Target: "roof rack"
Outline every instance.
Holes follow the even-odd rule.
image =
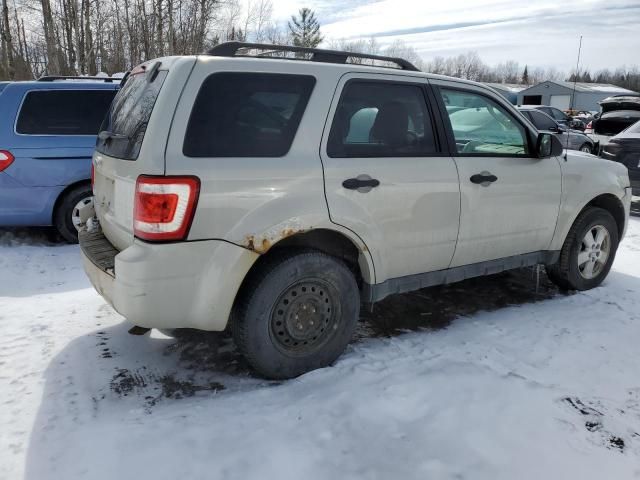
[[[374,60],[396,64],[400,70],[419,71],[417,67],[408,61],[401,58],[367,54],[354,52],[330,50],[286,45],[278,45],[255,43],[251,43],[231,41],[220,44],[207,51],[207,54],[212,56],[233,57],[239,56],[246,57],[291,59],[306,60],[317,62],[327,63],[346,64],[349,58],[354,58]],[[280,57],[272,55],[279,52],[291,52],[301,54],[305,54],[305,57],[294,58],[290,57]],[[266,52],[256,55],[238,54],[238,50],[263,50]]]
[[[106,77],[84,76],[43,76],[39,78],[38,77],[37,81],[46,82],[51,82],[59,80],[82,80],[103,81],[108,83],[119,82],[121,81],[121,78],[111,77]]]

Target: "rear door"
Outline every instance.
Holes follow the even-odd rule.
[[[535,133],[528,127],[506,102],[481,87],[442,80],[433,80],[441,106],[450,129],[450,140],[460,178],[461,204],[460,231],[456,250],[451,266],[459,266],[541,251],[548,249],[554,232],[559,210],[561,191],[561,172],[558,158],[539,159],[533,154]]]
[[[133,69],[115,98],[108,115],[101,128],[94,156],[95,179],[94,184],[94,201],[96,212],[105,235],[121,251],[133,243],[133,215],[135,186],[138,175],[163,175],[165,171],[165,150],[171,122],[181,91],[195,61],[195,57],[181,57],[149,61]],[[171,92],[163,97],[163,92]]]
[[[331,108],[320,151],[324,170],[326,195],[331,221],[348,228],[361,237],[373,255],[377,283],[393,278],[444,269],[450,264],[455,248],[459,222],[460,200],[458,177],[454,161],[443,149],[442,141],[435,126],[437,122],[428,100],[430,93],[426,79],[396,75],[348,74],[340,80]]]

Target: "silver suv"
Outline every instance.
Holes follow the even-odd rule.
[[[549,133],[540,133],[501,96],[482,84],[422,73],[403,59],[359,55],[355,53],[227,42],[202,55],[162,58],[144,63],[128,74],[103,126],[93,159],[95,211],[80,212],[87,225],[80,236],[85,268],[96,289],[117,311],[139,327],[169,329],[185,327],[219,332],[230,326],[239,348],[258,373],[271,378],[289,378],[332,363],[346,347],[358,322],[360,305],[378,301],[389,295],[525,266],[545,264],[550,278],[562,288],[585,290],[599,285],[608,273],[626,226],[632,194],[625,166],[576,152],[563,152],[560,142]]]

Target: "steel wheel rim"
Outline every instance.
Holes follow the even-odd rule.
[[[591,153],[591,148],[587,146],[584,146],[580,148],[581,151],[587,153]]]
[[[317,352],[333,337],[339,326],[340,320],[339,310],[338,293],[336,289],[323,280],[314,278],[301,281],[287,287],[277,300],[270,316],[270,334],[275,345],[280,351],[290,356],[298,356],[307,355]]]
[[[583,278],[589,280],[593,279],[600,275],[605,268],[611,252],[611,238],[607,229],[601,225],[596,225],[589,228],[583,237],[577,257],[578,271]]]
[[[82,224],[79,211],[83,206],[93,204],[93,197],[86,197],[79,201],[74,207],[71,214],[71,219],[72,223],[76,230],[79,230]]]

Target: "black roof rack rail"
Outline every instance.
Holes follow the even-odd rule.
[[[419,71],[417,67],[408,61],[401,58],[376,55],[353,52],[321,49],[283,45],[279,45],[231,41],[219,44],[207,51],[207,55],[229,57],[242,56],[247,57],[270,58],[284,58],[271,56],[274,52],[284,52],[303,53],[309,55],[309,58],[299,58],[302,60],[327,63],[346,64],[349,57],[356,58],[382,61],[397,64],[400,70]],[[247,49],[265,50],[267,54],[251,55],[238,55],[238,50]]]
[[[82,80],[103,81],[108,83],[119,82],[123,79],[115,77],[107,77],[85,76],[43,76],[39,78],[38,77],[37,81],[48,82],[52,82],[58,80]]]

